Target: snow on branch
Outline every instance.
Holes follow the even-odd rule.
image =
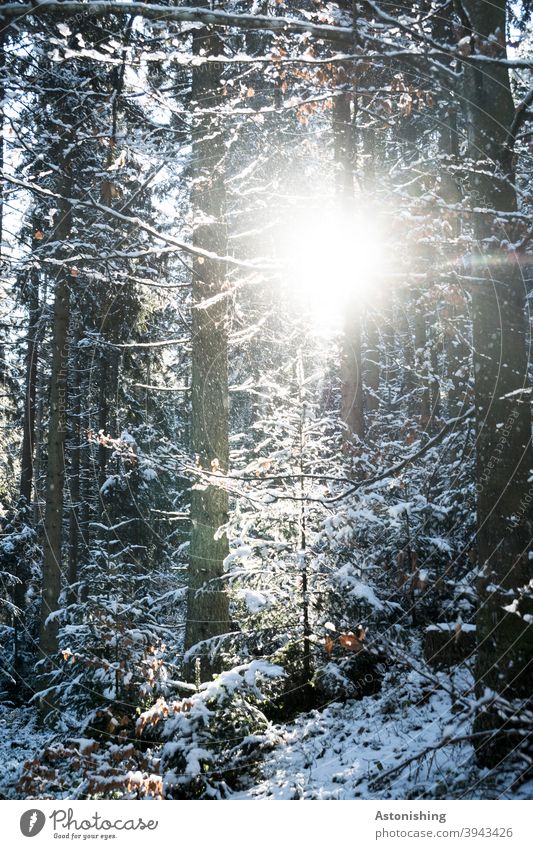
[[[353,42],[353,29],[349,27],[315,24],[306,21],[284,17],[273,17],[266,15],[238,14],[198,7],[173,7],[157,4],[142,4],[130,2],[110,2],[106,0],[94,0],[94,2],[76,2],[53,0],[44,0],[39,3],[8,3],[3,6],[0,13],[0,19],[17,21],[28,15],[35,16],[59,16],[62,20],[77,15],[101,17],[111,14],[127,14],[160,21],[201,23],[207,25],[231,26],[249,30],[253,29],[280,33],[310,34],[317,38],[335,42]]]

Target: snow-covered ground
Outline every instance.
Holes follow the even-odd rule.
[[[236,794],[235,798],[255,800],[265,799],[288,800],[310,799],[323,800],[347,800],[361,798],[419,799],[459,798],[531,798],[533,781],[511,790],[510,786],[517,774],[501,771],[492,774],[475,766],[472,747],[469,743],[443,748],[404,768],[398,776],[384,781],[386,773],[414,754],[438,743],[445,732],[456,734],[468,733],[468,727],[454,723],[450,695],[444,689],[437,689],[417,673],[412,671],[399,685],[386,678],[381,694],[342,704],[336,703],[322,710],[299,716],[292,724],[279,727],[285,742],[273,751],[261,768],[261,778],[246,790]],[[440,675],[443,684],[449,689],[450,679]]]
[[[293,722],[277,726],[275,735],[281,742],[257,764],[254,776],[244,780],[245,788],[230,798],[253,800],[346,800],[362,798],[421,799],[532,798],[533,780],[515,783],[518,772],[500,769],[492,773],[476,767],[470,743],[441,748],[410,764],[389,779],[385,778],[388,772],[415,754],[439,743],[445,733],[454,736],[468,733],[469,727],[458,719],[452,704],[458,694],[469,689],[471,681],[466,671],[457,674],[450,690],[450,676],[439,672],[432,681],[415,670],[400,676],[397,670],[386,674],[380,694],[344,703],[335,702],[323,709],[299,715]],[[38,755],[55,734],[40,725],[36,709],[0,707],[0,798],[18,798],[17,785],[24,762]]]
[[[42,730],[39,726],[39,719],[37,710],[33,707],[11,707],[0,704],[0,798],[9,799],[18,798],[16,788],[24,762],[33,758],[40,752],[51,737],[50,729]]]

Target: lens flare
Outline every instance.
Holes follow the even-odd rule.
[[[280,243],[285,279],[291,294],[301,306],[310,311],[315,321],[324,326],[338,325],[346,309],[359,303],[363,305],[376,299],[386,266],[385,240],[376,221],[360,212],[356,213],[336,210],[295,212],[292,220],[286,223]]]

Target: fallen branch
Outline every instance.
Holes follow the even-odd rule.
[[[449,737],[445,736],[437,743],[427,747],[421,751],[409,757],[385,773],[377,777],[369,782],[369,787],[373,789],[377,788],[382,784],[400,774],[406,767],[415,762],[421,760],[428,755],[448,746],[462,743],[488,737],[495,737],[502,734],[517,735],[516,729],[487,729],[489,730],[475,732],[455,737]]]

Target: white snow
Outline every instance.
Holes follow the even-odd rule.
[[[238,594],[242,597],[247,608],[250,613],[255,613],[267,606],[269,602],[268,598],[262,592],[251,590],[243,590]]]
[[[275,727],[284,742],[265,758],[260,779],[231,798],[253,800],[346,800],[362,798],[425,799],[454,798],[471,788],[468,798],[486,798],[487,788],[483,784],[483,771],[475,766],[473,750],[469,742],[445,747],[422,759],[420,763],[405,767],[398,776],[380,783],[380,777],[412,755],[444,739],[468,733],[469,728],[458,720],[450,725],[451,701],[447,691],[450,682],[440,673],[436,686],[414,670],[398,679],[396,674],[386,674],[381,694],[342,704],[336,702],[323,710],[301,715],[292,723]],[[455,685],[466,692],[471,685],[471,677],[464,671],[456,674]],[[499,775],[499,788],[489,791],[503,798],[510,781],[509,775]],[[512,798],[527,798],[531,783],[517,791],[508,791]]]

